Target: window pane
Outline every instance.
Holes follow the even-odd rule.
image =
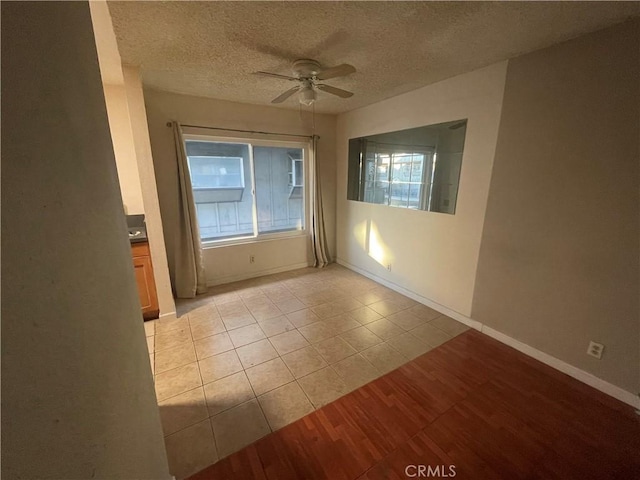
[[[189,160],[193,188],[220,188],[229,187],[244,188],[242,157],[192,156]]]
[[[370,203],[382,203],[377,201],[376,202],[375,192],[376,170],[375,153],[367,153],[364,160],[364,178],[363,182],[364,196],[364,201]]]
[[[420,209],[420,202],[421,186],[417,184],[411,184],[409,187],[409,199],[408,208],[413,209]]]
[[[390,205],[394,206],[405,207],[407,206],[408,190],[408,185],[399,183],[393,183],[391,187],[391,192]]]
[[[219,240],[253,235],[253,200],[251,192],[251,172],[249,152],[249,145],[187,140],[185,143],[199,226],[202,240]]]
[[[305,219],[304,194],[305,182],[303,149],[276,147],[263,147],[255,146],[253,150],[255,175],[258,233],[300,230],[304,228]]]
[[[424,160],[425,156],[422,154],[414,154],[412,159],[411,176],[411,182],[416,183],[423,183],[423,176]]]
[[[408,208],[415,209],[419,209],[423,208],[421,205],[424,189],[426,188],[424,183],[425,161],[425,154],[415,154],[412,156],[411,173],[411,185],[409,195],[409,203]]]
[[[374,179],[372,191],[373,195],[372,203],[384,204],[388,204],[389,200],[389,182],[390,158],[388,154],[383,154],[375,153],[374,159],[375,159]]]
[[[411,175],[411,163],[412,155],[404,153],[393,153],[392,158],[393,165],[392,172],[392,180],[393,184],[392,189],[390,205],[406,208],[408,207],[408,203]]]

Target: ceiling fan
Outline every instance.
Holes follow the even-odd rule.
[[[259,71],[254,74],[286,80],[298,82],[298,85],[286,91],[271,101],[272,104],[280,104],[299,91],[299,102],[305,105],[311,105],[317,100],[317,94],[316,90],[320,90],[330,94],[345,98],[353,97],[353,93],[345,90],[321,83],[321,81],[333,78],[345,76],[353,73],[357,70],[352,65],[344,64],[329,68],[322,68],[317,61],[309,59],[301,59],[293,61],[292,70],[293,76],[288,76],[274,73]]]

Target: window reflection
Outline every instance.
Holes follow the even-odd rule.
[[[464,141],[466,132],[466,119],[452,122],[378,135],[353,139],[349,140],[349,174],[348,199],[397,207],[441,212],[454,214],[455,210]]]

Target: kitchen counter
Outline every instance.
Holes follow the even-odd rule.
[[[127,215],[127,223],[129,235],[129,239],[132,244],[136,243],[147,242],[147,234],[144,214],[138,214],[134,215]]]

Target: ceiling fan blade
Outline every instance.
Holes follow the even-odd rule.
[[[356,72],[356,68],[351,65],[347,64],[342,64],[337,66],[326,69],[320,72],[316,77],[320,80],[324,80],[348,75]]]
[[[338,96],[342,98],[348,98],[354,95],[353,93],[348,91],[327,85],[323,84],[317,84],[316,87],[321,90],[330,94]]]
[[[299,91],[301,87],[300,86],[296,86],[286,91],[282,94],[271,101],[272,104],[276,104],[284,102],[287,99],[293,95],[298,91]]]
[[[253,74],[258,75],[272,77],[291,81],[298,80],[297,78],[289,76],[278,74],[268,72],[258,71]]]

